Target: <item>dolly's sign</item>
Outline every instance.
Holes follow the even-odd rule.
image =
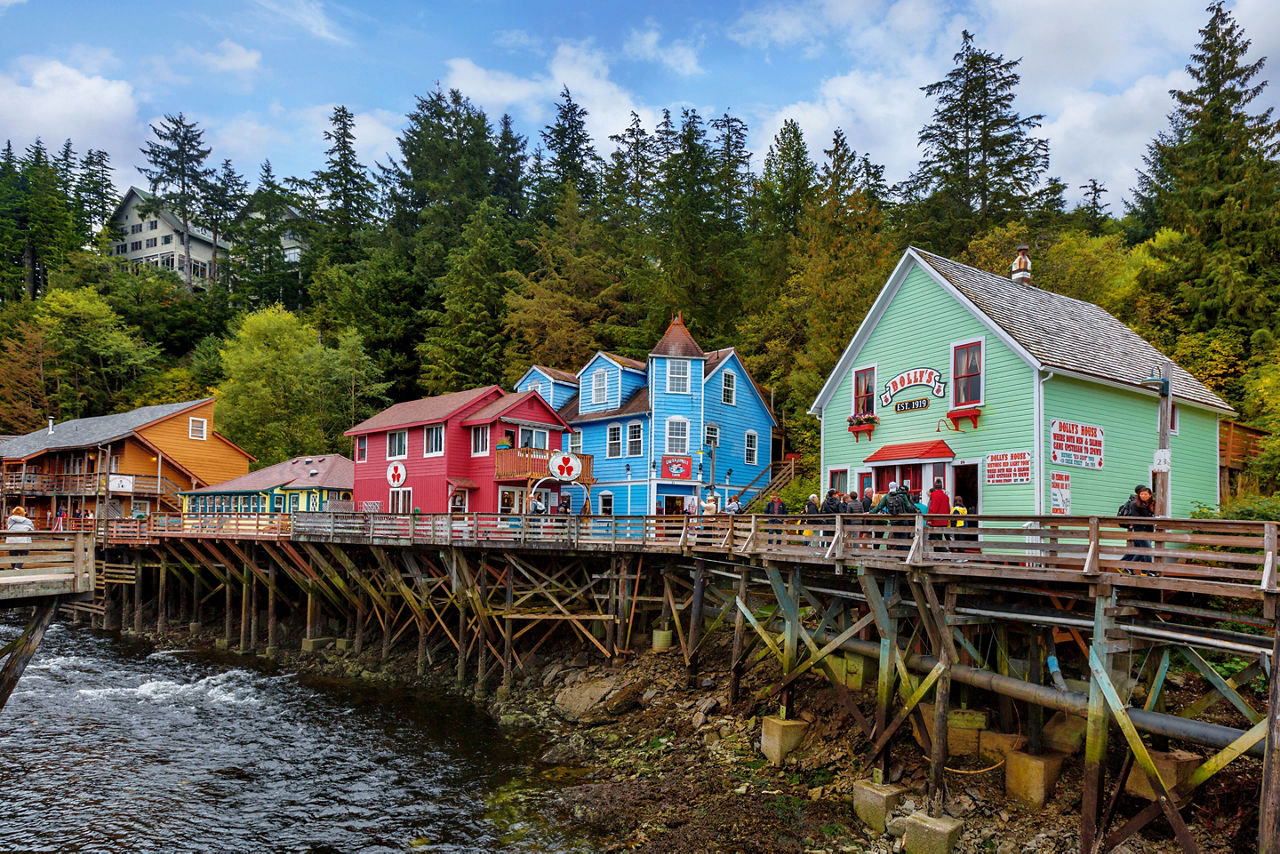
[[[887,407],[901,390],[915,386],[928,386],[934,397],[943,398],[946,394],[947,383],[941,379],[940,371],[930,368],[918,368],[904,371],[886,382],[884,390],[880,396],[880,404]]]

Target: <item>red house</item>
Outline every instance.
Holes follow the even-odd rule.
[[[548,509],[559,503],[559,484],[547,479],[549,457],[562,449],[562,435],[571,428],[536,392],[508,393],[494,385],[396,404],[345,432],[353,438],[353,457],[355,465],[354,500],[357,511],[406,513],[485,512],[523,513],[534,488]],[[590,483],[591,459],[584,456],[582,481]]]

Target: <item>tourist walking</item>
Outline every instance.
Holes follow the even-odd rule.
[[[1124,517],[1144,517],[1149,518],[1155,516],[1155,505],[1153,492],[1147,484],[1137,484],[1129,498],[1118,510],[1118,515]],[[1128,553],[1121,560],[1135,562],[1153,562],[1152,554]],[[1126,529],[1134,533],[1147,533],[1154,530],[1154,526],[1149,524],[1125,524]],[[1144,539],[1136,539],[1132,541],[1132,548],[1149,550],[1153,548],[1153,541]],[[1122,569],[1127,574],[1133,574]]]
[[[936,478],[929,494],[929,498],[926,510],[928,515],[927,525],[933,528],[948,528],[950,519],[944,517],[949,516],[951,509],[951,502],[945,490],[944,483],[941,478]],[[944,544],[947,538],[945,530],[937,533],[941,535],[938,539],[943,540],[938,546],[944,550],[948,547]]]
[[[30,536],[22,536],[34,532],[35,528],[34,524],[26,515],[24,506],[16,506],[7,520],[7,530],[18,534],[7,537],[9,548],[9,554],[13,557],[24,557],[29,554],[29,550],[20,547],[24,545],[29,545],[32,541]],[[24,562],[16,562],[11,569],[20,570],[24,567]],[[13,548],[16,544],[19,548]]]

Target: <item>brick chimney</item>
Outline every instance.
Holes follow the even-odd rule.
[[[1022,284],[1030,285],[1031,281],[1031,263],[1028,254],[1029,250],[1029,246],[1021,244],[1018,248],[1018,255],[1012,265],[1011,279]]]

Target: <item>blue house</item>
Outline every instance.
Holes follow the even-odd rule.
[[[569,439],[570,450],[594,455],[594,484],[590,490],[591,513],[603,515],[645,515],[682,512],[686,504],[713,487],[723,507],[730,497],[741,495],[744,504],[769,481],[775,419],[734,348],[703,352],[678,315],[644,362],[600,351],[575,375],[535,365],[516,384],[517,391],[538,390],[574,429]],[[583,487],[567,489],[577,513],[589,496]]]

